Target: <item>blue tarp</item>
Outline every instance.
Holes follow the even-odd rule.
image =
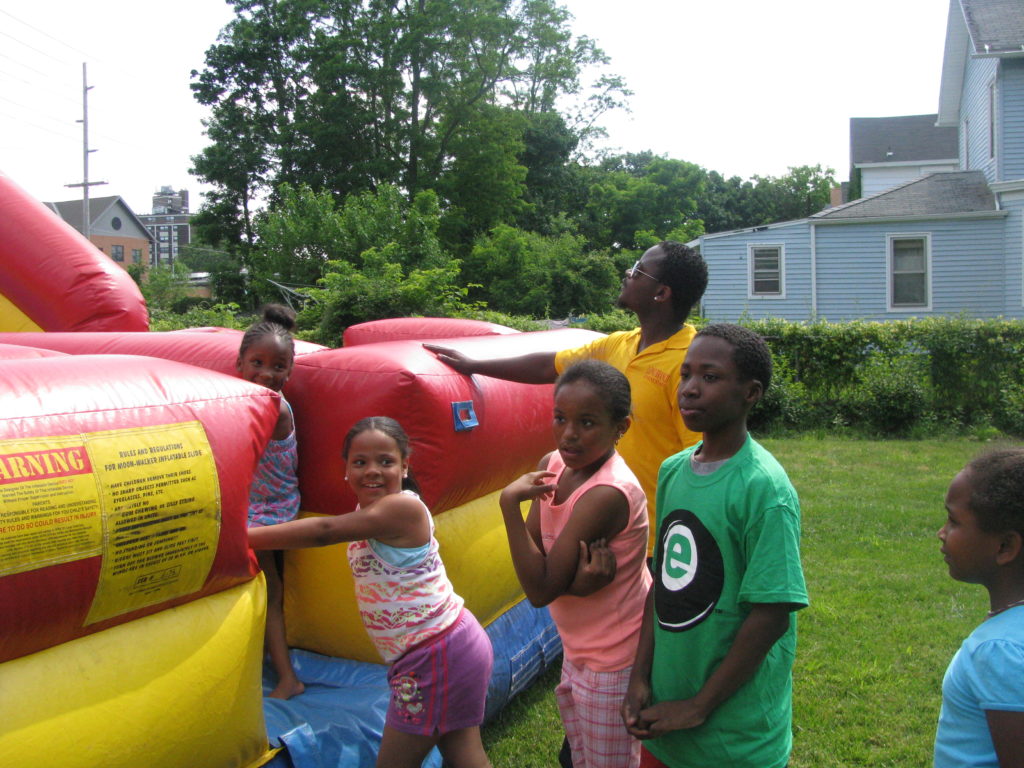
[[[302,650],[292,650],[291,655],[298,676],[307,685],[304,693],[286,701],[264,698],[264,712],[271,746],[286,747],[267,765],[273,768],[366,768],[374,765],[384,723],[389,696],[385,666],[329,657]],[[486,718],[492,717],[561,656],[561,644],[547,609],[535,609],[523,600],[486,628],[494,649],[495,664],[488,692]],[[264,694],[271,692],[275,683],[273,670],[267,665],[264,671]],[[440,754],[435,749],[423,763],[424,768],[441,768]]]

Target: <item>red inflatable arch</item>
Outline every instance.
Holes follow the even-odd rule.
[[[0,331],[148,331],[148,313],[140,291],[130,276],[77,231],[15,184],[0,172]]]

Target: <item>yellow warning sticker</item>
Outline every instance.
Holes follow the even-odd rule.
[[[102,533],[100,511],[91,462],[82,436],[72,436],[22,440],[0,441],[0,576],[22,572],[98,555],[101,551]]]
[[[215,462],[203,427],[198,421],[157,427],[148,427],[89,435],[87,444],[96,472],[104,524],[104,551],[98,587],[86,625],[200,590],[204,584],[216,553],[220,527],[220,501]]]
[[[176,424],[22,440],[0,441],[0,576],[102,555],[100,577],[86,625],[198,591],[205,582],[216,553],[220,531],[220,496],[215,464],[206,434],[198,420]]]

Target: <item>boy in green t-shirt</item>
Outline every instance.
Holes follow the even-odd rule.
[[[796,641],[795,611],[808,605],[799,552],[800,522],[798,497],[781,465],[747,433],[746,416],[770,384],[772,357],[762,338],[744,328],[727,323],[708,326],[694,338],[682,367],[677,401],[687,427],[704,435],[701,443],[665,460],[658,475],[654,583],[649,594],[639,646],[622,712],[627,729],[646,744],[640,768],[782,768],[788,761],[792,743],[791,720],[792,670]]]

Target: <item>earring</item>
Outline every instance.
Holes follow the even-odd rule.
[[[344,481],[346,481],[346,483],[349,479],[347,475],[344,476]]]

